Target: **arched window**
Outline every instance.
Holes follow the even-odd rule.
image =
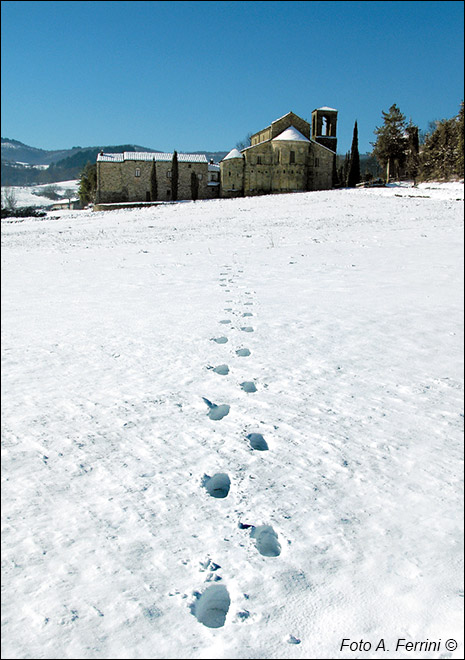
[[[140,168],[136,168],[135,171],[135,177],[139,177],[141,176],[141,172]]]

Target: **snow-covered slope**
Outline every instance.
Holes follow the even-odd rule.
[[[3,333],[3,656],[10,658],[363,658],[408,657],[396,648],[397,640],[438,642],[439,649],[410,651],[409,658],[463,658],[462,599],[463,247],[463,184],[450,190],[420,191],[420,198],[407,189],[348,190],[191,203],[109,212],[57,212],[46,219],[3,223],[2,275]],[[362,640],[373,645],[367,652],[340,650],[343,639]],[[456,652],[445,649],[448,638],[459,642]],[[381,639],[389,651],[375,650]]]
[[[55,201],[46,196],[43,191],[48,189],[52,189],[59,195],[64,197],[68,190],[72,190],[77,197],[79,186],[79,179],[49,184],[41,184],[30,186],[12,186],[7,189],[13,194],[17,207],[33,206],[34,207],[48,207]]]

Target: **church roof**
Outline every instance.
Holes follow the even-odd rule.
[[[233,148],[223,159],[223,161],[226,160],[236,158],[241,158],[242,160],[243,156],[242,155],[237,148]]]
[[[290,126],[272,140],[274,141],[278,140],[299,141],[310,142],[310,140],[304,136],[301,132],[297,130],[294,126]]]
[[[337,110],[333,108],[328,107],[324,106],[326,107],[322,107],[317,110],[328,111],[337,112]]]
[[[97,161],[102,162],[144,161],[168,162],[172,161],[173,153],[152,152],[124,152],[122,153],[99,153],[97,157]],[[206,155],[202,154],[186,154],[178,153],[177,156],[179,162],[196,163],[207,163]]]

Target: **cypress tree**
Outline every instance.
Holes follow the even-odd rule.
[[[350,154],[350,158],[349,169],[347,179],[347,187],[354,187],[361,181],[360,166],[360,160],[358,148],[358,130],[357,121],[355,121],[352,144]]]
[[[192,199],[194,202],[198,199],[198,195],[199,183],[197,174],[193,171],[191,173],[191,195]]]
[[[335,153],[333,158],[332,173],[332,187],[335,188],[339,186],[339,180],[336,160],[337,158]]]
[[[350,161],[351,156],[350,151],[346,153],[343,164],[342,165],[340,171],[340,184],[341,186],[345,186],[347,185],[347,181],[350,162]]]
[[[418,127],[413,124],[411,119],[407,128],[408,150],[406,164],[407,174],[410,179],[412,179],[415,186],[419,168],[419,136]]]
[[[459,112],[457,116],[456,128],[457,132],[455,163],[455,170],[456,174],[460,177],[464,177],[464,103],[462,100]]]
[[[172,159],[171,176],[172,198],[173,201],[177,201],[178,197],[178,175],[179,177],[178,168],[178,161],[177,152],[174,150]]]
[[[151,200],[156,202],[158,195],[157,179],[156,172],[156,164],[155,159],[154,157],[151,170],[150,181],[150,188]]]

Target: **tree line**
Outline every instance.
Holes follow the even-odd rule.
[[[382,111],[383,124],[375,129],[376,140],[372,144],[373,148],[372,155],[376,162],[378,171],[386,182],[395,179],[408,179],[416,183],[422,181],[459,179],[464,177],[464,105],[462,100],[459,111],[456,116],[431,123],[428,130],[422,134],[412,120],[407,122],[406,117],[394,103],[387,112]],[[360,159],[358,152],[358,127],[355,121],[352,145],[336,173],[335,177],[336,185],[352,187],[361,182]],[[368,181],[374,177],[373,168],[364,171],[363,179]]]

